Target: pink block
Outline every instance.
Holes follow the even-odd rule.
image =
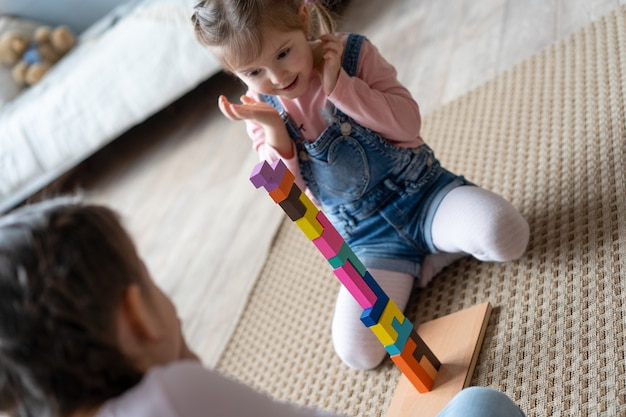
[[[334,272],[337,277],[363,309],[367,309],[373,306],[377,300],[377,296],[367,284],[363,278],[348,260],[344,265],[338,268],[334,269]]]
[[[311,241],[314,243],[314,244],[326,259],[330,259],[337,256],[344,242],[343,238],[327,218],[321,210],[315,219],[322,225],[323,229],[321,236]]]

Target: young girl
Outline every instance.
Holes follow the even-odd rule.
[[[214,417],[307,417],[332,415],[275,401],[203,367],[185,343],[174,306],[152,281],[131,240],[113,212],[105,207],[85,204],[66,198],[48,201],[20,209],[0,219],[0,412],[19,417],[194,417],[199,416]],[[448,406],[441,416],[524,416],[508,397],[494,390],[476,387],[461,392]]]
[[[244,120],[253,143],[261,158],[273,161],[281,157],[295,174],[299,186],[312,196],[382,287],[401,309],[405,308],[416,277],[418,286],[424,286],[445,266],[467,254],[484,261],[508,261],[521,257],[529,239],[529,225],[516,209],[500,196],[480,188],[442,168],[420,135],[420,111],[409,91],[398,82],[395,70],[366,38],[352,34],[334,33],[333,21],[320,1],[286,0],[203,0],[196,7],[192,19],[197,38],[220,60],[225,69],[233,73],[247,85],[248,91],[238,105],[221,96],[218,102],[220,110],[231,120]],[[359,321],[362,310],[345,288],[341,288],[336,304],[332,327],[334,347],[341,359],[353,369],[370,369],[377,366],[387,354],[375,335]]]

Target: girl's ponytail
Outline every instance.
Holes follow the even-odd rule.
[[[316,39],[325,34],[335,33],[336,27],[335,17],[326,6],[322,0],[305,0],[304,2],[310,10],[310,38]]]

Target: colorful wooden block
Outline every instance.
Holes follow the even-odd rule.
[[[279,186],[283,179],[284,175],[288,172],[290,172],[286,165],[282,159],[278,159],[271,163],[270,166],[273,172],[272,173],[270,182],[277,186]]]
[[[419,335],[414,331],[412,331],[410,336],[414,341],[416,346],[414,356],[420,360],[423,356],[427,357],[429,361],[436,370],[440,370],[441,364],[439,360]]]
[[[281,207],[292,221],[296,221],[304,216],[307,210],[307,208],[300,199],[300,195],[303,194],[299,187],[298,187],[296,183],[293,183],[291,189],[287,198],[279,203]]]
[[[305,206],[306,210],[304,216],[295,221],[296,224],[309,239],[310,241],[320,237],[323,231],[323,227],[317,220],[317,215],[319,210],[305,193],[301,193],[300,198],[301,203]]]
[[[363,278],[354,267],[350,261],[345,263],[345,264],[334,270],[334,272],[337,277],[355,299],[360,306],[364,309],[372,307],[378,299],[376,295],[365,282]]]
[[[354,253],[347,243],[344,242],[339,252],[335,257],[328,259],[329,262],[333,268],[337,268],[344,264],[345,262],[349,260],[362,277],[367,271],[366,267],[362,263]]]
[[[289,172],[293,177],[293,175],[281,159],[279,159],[270,164],[266,161],[259,162],[254,168],[250,176],[250,179],[257,189],[263,186],[270,193],[280,186],[286,173]]]
[[[365,326],[369,327],[377,324],[389,300],[387,295],[378,284],[369,272],[366,272],[363,278],[365,282],[372,290],[377,297],[375,304],[372,307],[365,309],[361,315],[360,319]]]
[[[423,369],[428,373],[430,377],[434,380],[436,379],[438,374],[438,370],[433,366],[426,356],[422,356],[422,357],[419,362]]]
[[[321,210],[317,216],[317,220],[322,226],[324,230],[320,236],[312,241],[313,243],[327,260],[336,257],[345,241],[343,238]]]
[[[427,395],[419,395],[414,385],[404,376],[400,378],[384,417],[399,417],[418,416],[433,417],[440,414],[453,397],[470,384],[486,331],[492,309],[489,301],[481,304],[422,323],[417,328],[416,332],[436,354],[441,363],[441,367],[437,375],[431,390]],[[428,367],[420,360],[421,367],[428,373]]]
[[[264,187],[271,181],[273,170],[269,163],[266,161],[261,161],[255,166],[250,176],[250,180],[256,188]]]
[[[412,324],[378,284],[328,219],[296,184],[294,175],[288,169],[281,159],[271,164],[263,161],[256,165],[250,177],[251,182],[259,189],[262,185],[290,218],[314,244],[334,269],[334,273],[363,309],[361,321],[372,330],[390,355],[392,359],[415,388],[421,393],[431,390],[441,364],[428,347],[415,331]]]
[[[405,317],[394,302],[390,298],[377,324],[369,327],[374,333],[383,345],[384,346],[393,345],[398,338],[398,333],[393,324],[393,320],[395,319],[400,323],[404,323]]]
[[[386,350],[390,355],[394,355],[399,354],[404,350],[406,343],[409,338],[411,333],[413,330],[413,326],[412,322],[405,317],[404,322],[400,322],[394,317],[391,324],[396,331],[398,335],[394,343],[389,345],[384,346]]]
[[[400,354],[391,356],[392,361],[394,362],[411,383],[421,394],[429,391],[433,388],[434,380],[424,369],[413,355],[416,347],[415,341],[411,336],[407,341],[404,349]]]
[[[290,192],[295,179],[294,175],[291,171],[287,171],[284,175],[280,184],[277,188],[269,192],[270,197],[274,200],[275,203],[279,203],[286,199]]]

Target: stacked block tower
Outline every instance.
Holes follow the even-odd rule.
[[[293,174],[286,166],[280,159],[271,164],[266,161],[261,162],[253,169],[250,179],[256,188],[264,187],[271,197],[311,241],[330,264],[336,276],[363,309],[361,322],[372,331],[383,345],[393,361],[418,391],[423,393],[431,390],[441,365],[439,361],[417,333],[411,321],[406,318],[394,302],[385,293],[324,214],[297,185]]]

